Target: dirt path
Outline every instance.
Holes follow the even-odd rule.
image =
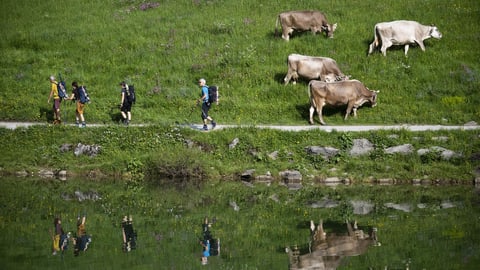
[[[350,132],[359,131],[386,130],[402,130],[402,129],[410,131],[425,131],[432,130],[430,131],[445,130],[475,130],[480,129],[480,126],[475,123],[469,123],[465,125],[387,125],[364,125],[360,126],[352,125],[327,126],[313,125],[292,126],[288,125],[257,125],[253,126],[249,125],[217,125],[215,130],[219,130],[227,128],[240,127],[246,127],[267,128],[288,131],[322,130],[327,132],[338,131],[352,131]],[[10,122],[0,121],[0,128],[14,129],[22,127],[28,127],[36,125],[47,125],[46,123],[26,122]],[[192,124],[188,125],[179,125],[202,131],[202,125],[198,124]],[[91,124],[86,127],[91,127],[106,126],[102,124]],[[133,124],[130,126],[144,126],[148,124]]]

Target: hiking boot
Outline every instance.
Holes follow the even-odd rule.
[[[208,129],[207,125],[203,125],[203,130],[207,131]]]
[[[216,126],[216,122],[214,121],[212,121],[211,125],[212,123],[212,128],[213,130]]]

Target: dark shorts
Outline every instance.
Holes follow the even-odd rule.
[[[123,112],[130,112],[131,110],[131,108],[132,104],[126,101],[122,104],[122,105],[120,109]]]
[[[210,103],[202,103],[202,119],[207,119],[208,117],[208,112],[210,108]]]
[[[53,108],[55,111],[59,110],[60,108],[61,99],[54,99]]]

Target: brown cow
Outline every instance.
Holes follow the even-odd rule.
[[[297,54],[290,54],[287,59],[288,70],[284,80],[285,85],[289,84],[290,79],[293,79],[293,83],[294,85],[300,76],[309,80],[318,79],[329,82],[348,79],[342,72],[339,68],[335,60],[331,58],[325,57],[319,57],[309,56]]]
[[[309,253],[301,255],[297,247],[294,247],[293,250],[287,247],[287,252],[289,253],[290,269],[293,270],[320,269],[338,269],[342,259],[347,256],[356,256],[365,253],[370,246],[379,246],[380,244],[377,240],[377,231],[374,227],[369,235],[362,230],[358,229],[356,220],[353,227],[348,221],[346,221],[348,233],[347,235],[326,234],[323,228],[323,222],[322,219],[316,228],[313,221],[310,222],[311,237]]]
[[[407,56],[409,45],[417,43],[424,52],[425,48],[423,41],[432,37],[438,39],[439,39],[443,36],[435,26],[426,26],[414,21],[398,20],[400,21],[396,21],[377,23],[374,28],[374,41],[369,46],[369,54],[371,54],[375,48],[379,46],[379,40],[381,40],[382,45],[381,50],[382,54],[386,57],[386,50],[393,45],[404,45],[405,56]]]
[[[357,116],[356,112],[358,108],[368,101],[372,107],[376,106],[377,98],[377,93],[380,91],[371,91],[358,80],[351,80],[329,83],[316,80],[311,80],[308,85],[309,89],[310,105],[311,103],[309,119],[310,124],[313,124],[313,114],[316,109],[318,114],[320,123],[325,126],[322,114],[323,105],[340,106],[347,105],[346,113],[344,119],[346,120],[353,108],[354,117]]]
[[[275,30],[276,36],[279,22],[280,22],[282,29],[282,38],[287,41],[289,40],[289,36],[294,30],[301,31],[306,31],[310,30],[314,34],[317,32],[326,32],[327,37],[333,38],[333,34],[338,24],[329,24],[325,16],[322,12],[318,11],[287,11],[289,12],[284,12],[278,15],[276,23]]]

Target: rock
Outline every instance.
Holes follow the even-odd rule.
[[[238,138],[234,138],[236,139],[233,139],[231,143],[229,145],[229,149],[231,149],[235,148],[238,143],[239,143],[239,139]]]
[[[443,209],[447,209],[456,207],[457,206],[453,203],[448,201],[445,201],[441,203],[440,207]]]
[[[384,150],[386,154],[393,154],[397,153],[405,155],[410,154],[412,153],[414,149],[412,145],[410,144],[405,144],[397,146],[389,147]]]
[[[269,158],[273,160],[276,160],[278,158],[278,154],[279,152],[277,151],[275,151],[269,154],[268,155]]]
[[[43,178],[53,178],[55,175],[53,171],[44,169],[41,169],[38,173],[39,176]]]
[[[300,172],[295,170],[288,170],[279,173],[281,178],[283,179],[285,183],[301,183],[302,179],[302,176]]]
[[[354,214],[363,215],[369,214],[372,210],[373,211],[375,205],[369,202],[365,201],[360,201],[352,200],[350,202],[353,208],[353,212]]]
[[[235,211],[239,211],[240,209],[240,208],[235,201],[231,201],[229,204],[234,210]]]
[[[412,210],[412,206],[409,204],[401,204],[389,203],[385,203],[384,206],[388,208],[393,208],[391,209],[399,210],[405,212],[411,212]]]
[[[305,149],[308,154],[315,155],[321,155],[324,159],[328,160],[328,159],[337,155],[337,154],[341,151],[337,149],[332,147],[328,147],[312,146],[307,146],[309,147],[305,147]]]
[[[366,139],[354,139],[353,141],[353,145],[349,152],[350,156],[359,156],[368,154],[372,151],[374,150],[374,146],[371,142]]]
[[[79,156],[83,154],[84,154],[90,157],[94,157],[100,153],[101,147],[97,145],[83,145],[82,143],[78,143],[74,151],[75,156]]]
[[[340,204],[336,201],[332,200],[328,198],[323,198],[322,200],[318,201],[311,202],[307,203],[308,206],[312,208],[334,208],[338,206]]]
[[[240,177],[241,177],[241,180],[246,181],[251,181],[255,172],[255,169],[249,169],[242,173]]]
[[[343,181],[340,178],[336,177],[327,177],[323,182],[327,184],[340,183]]]
[[[71,151],[73,145],[71,144],[64,144],[60,146],[60,149],[59,149],[61,153],[67,152]]]
[[[444,160],[449,160],[453,158],[461,157],[461,154],[459,154],[451,150],[449,150],[445,148],[437,146],[433,146],[427,149],[424,148],[417,150],[417,154],[420,156],[422,156],[431,153],[431,152],[439,154],[436,156]]]

